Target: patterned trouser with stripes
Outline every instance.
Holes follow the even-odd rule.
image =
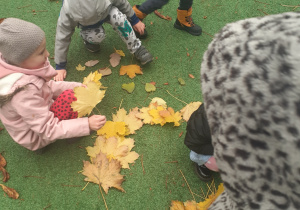
[[[141,41],[137,38],[133,29],[131,25],[127,19],[126,15],[119,11],[119,9],[113,6],[107,17],[104,21],[107,23],[111,24],[113,28],[119,35],[124,42],[125,42],[130,53],[134,53],[141,45]],[[80,30],[81,28],[80,34],[83,39],[88,42],[92,44],[100,44],[105,38],[105,31],[102,25],[102,24],[96,27],[92,27],[84,26],[85,27],[79,26]]]

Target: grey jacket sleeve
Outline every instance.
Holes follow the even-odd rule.
[[[73,21],[71,17],[65,12],[64,7],[62,7],[61,10],[60,15],[58,19],[56,31],[55,50],[55,63],[58,64],[62,63],[67,61],[67,56],[71,40],[71,36],[72,36],[78,23]]]
[[[132,8],[132,7],[128,1],[129,0],[111,0],[112,5],[116,7],[124,14],[129,18],[130,18],[135,14]]]

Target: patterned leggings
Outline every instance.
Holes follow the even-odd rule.
[[[62,92],[50,107],[50,111],[53,112],[55,117],[59,118],[59,120],[61,120],[74,119],[78,117],[78,113],[73,111],[73,110],[70,105],[72,102],[77,100],[77,99],[74,95],[74,93],[72,89],[69,89]]]
[[[104,21],[107,23],[111,24],[114,30],[118,33],[121,38],[126,44],[129,51],[133,54],[141,45],[141,41],[137,38],[131,25],[127,19],[126,15],[125,15],[121,12],[116,7],[112,7],[112,8],[107,17]],[[102,25],[97,26],[99,27],[78,26],[81,28],[80,34],[83,39],[84,40],[92,44],[100,44],[105,38],[105,31]]]

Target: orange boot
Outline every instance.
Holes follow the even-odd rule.
[[[192,19],[191,17],[192,13],[192,8],[188,9],[190,10],[181,10],[177,9],[177,18],[175,24],[174,22],[174,27],[180,30],[184,30],[191,34],[195,36],[197,36],[201,35],[202,31],[201,27],[195,24]]]

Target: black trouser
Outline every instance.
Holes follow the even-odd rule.
[[[153,12],[158,9],[160,9],[166,4],[170,1],[168,0],[147,0],[139,6],[139,10],[142,12],[146,14],[149,14]],[[193,4],[193,0],[180,0],[179,6],[178,9],[181,10],[188,10],[192,5]]]

